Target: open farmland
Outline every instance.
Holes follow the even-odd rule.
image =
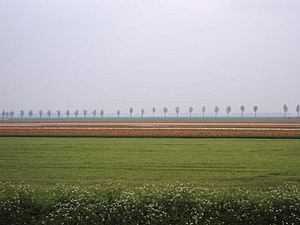
[[[50,137],[48,136],[55,137],[225,137],[254,138],[300,138],[300,123],[190,123],[180,123],[176,122],[166,123],[130,123],[126,122],[120,123],[87,123],[54,123],[47,123],[0,123],[0,136],[9,136]]]
[[[31,123],[23,122],[0,123],[0,224],[101,224],[105,225],[126,224],[210,224],[299,224],[300,218],[299,192],[300,182],[300,124],[285,122],[175,122],[63,122],[48,122]]]
[[[0,154],[0,181],[9,181],[16,183],[23,181],[39,188],[43,188],[58,183],[62,183],[70,185],[85,185],[101,184],[105,188],[109,182],[117,183],[121,182],[125,187],[134,187],[149,184],[173,184],[177,182],[192,183],[202,186],[219,188],[228,187],[265,188],[271,186],[277,186],[287,182],[295,185],[300,186],[300,153],[299,149],[300,140],[296,139],[287,140],[275,139],[177,139],[121,138],[117,139],[105,138],[33,138],[1,137],[0,142],[1,147]]]

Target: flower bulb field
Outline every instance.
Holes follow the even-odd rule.
[[[0,123],[0,136],[12,136],[35,137],[184,137],[189,138],[196,137],[225,137],[248,138],[300,138],[300,123],[237,123],[217,123],[213,122],[209,123],[198,123],[192,122],[186,123],[172,122],[166,123],[152,122],[144,123],[131,122],[115,123],[117,122],[101,123],[91,122],[86,123],[80,122],[60,123],[56,122],[52,123]]]
[[[300,185],[300,123],[283,121],[259,122],[184,122],[175,121],[163,122],[106,122],[44,122],[21,122],[0,122],[0,180],[18,182],[23,181],[36,187],[41,188],[58,183],[81,185],[99,184],[104,185],[110,182],[120,182],[129,187],[153,184],[171,184],[175,182],[194,183],[204,186],[225,187],[239,187],[256,188],[280,185],[286,182]]]
[[[208,225],[223,224],[239,225],[244,224],[300,224],[300,123],[126,123],[100,123],[96,122],[64,123],[51,122],[29,123],[22,122],[8,123],[1,122],[0,127],[0,224],[101,224],[108,225],[159,224],[163,225],[204,224]]]

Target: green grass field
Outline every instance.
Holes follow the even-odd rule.
[[[117,139],[103,138],[0,138],[0,181],[9,181],[13,183],[18,183],[22,181],[36,188],[45,188],[58,183],[63,183],[69,185],[81,185],[85,186],[99,184],[106,188],[109,182],[121,183],[123,187],[128,188],[152,184],[161,185],[178,183],[192,183],[206,187],[219,188],[243,187],[253,189],[280,185],[286,182],[300,187],[300,140],[260,139],[181,139],[121,138]]]

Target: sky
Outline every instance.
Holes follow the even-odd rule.
[[[162,115],[162,108],[166,107],[175,114],[174,108],[178,105],[182,113],[188,113],[188,107],[193,106],[195,113],[200,112],[202,106],[206,106],[208,113],[213,113],[214,106],[218,105],[224,114],[226,105],[232,106],[232,112],[238,113],[240,105],[244,105],[249,113],[254,105],[258,106],[260,112],[282,112],[282,104],[288,104],[291,114],[296,114],[295,108],[300,102],[300,1],[292,0],[102,0],[0,0],[0,110],[55,110],[77,109],[98,110],[103,109],[108,113],[113,113],[120,109],[122,113],[128,113],[129,107],[134,107],[134,115],[144,108],[146,113],[150,115],[153,105]]]

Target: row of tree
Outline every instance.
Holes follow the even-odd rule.
[[[45,115],[46,115],[50,118],[51,118],[52,112],[51,110],[46,111],[45,113],[41,110],[38,111],[39,117],[40,118],[41,118]],[[9,117],[13,118],[15,113],[13,112],[15,111],[6,112],[4,109],[2,112],[2,118]],[[57,110],[56,112],[57,118],[60,118],[62,114],[62,112],[61,110]],[[70,110],[66,110],[65,114],[68,119],[72,113]],[[75,110],[73,113],[76,118],[78,118],[80,112],[79,110]],[[28,113],[29,118],[33,118],[32,117],[34,113],[33,110],[29,110]],[[25,114],[25,111],[24,110],[20,110],[20,117],[23,118],[24,118]],[[88,112],[88,110],[83,110],[83,114],[86,119]],[[97,114],[97,111],[95,110],[93,111],[92,112],[94,118],[95,118]],[[100,110],[100,114],[102,118],[104,115],[104,110]]]
[[[2,118],[13,118],[16,112],[12,111],[7,111],[3,110],[2,113]],[[51,118],[52,114],[51,110],[46,111],[45,113],[41,110],[39,110],[38,113],[40,118],[41,118],[45,115],[44,114],[50,118]],[[232,109],[231,106],[227,106],[225,110],[227,115],[227,117],[229,117]],[[216,106],[215,107],[214,109],[215,117],[217,117],[219,112],[220,112],[220,107]],[[288,107],[287,105],[283,105],[283,114],[285,118],[287,111],[288,113]],[[243,105],[240,106],[241,116],[242,118],[246,109]],[[257,116],[258,106],[253,106],[253,110],[255,118]],[[203,118],[204,117],[207,110],[205,106],[203,106],[201,110],[202,114]],[[180,110],[179,106],[178,106],[176,107],[175,108],[175,112],[177,117],[179,116]],[[57,110],[56,112],[57,118],[60,118],[62,114],[62,110]],[[193,107],[189,107],[188,110],[190,117],[191,117],[194,110]],[[299,118],[300,109],[300,105],[297,105],[295,109]],[[20,118],[24,118],[25,114],[25,110],[20,110]],[[71,110],[66,110],[65,113],[66,117],[69,118],[71,114]],[[167,117],[168,109],[169,108],[165,107],[163,109],[164,116]],[[79,110],[75,110],[73,113],[76,119],[79,115]],[[29,110],[28,113],[29,118],[33,118],[32,117],[34,113],[32,110]],[[98,111],[94,110],[91,112],[94,118],[96,118]],[[155,117],[156,109],[155,107],[152,107],[152,112],[153,118]],[[83,114],[85,118],[86,118],[88,114],[88,110],[82,110]],[[134,111],[132,107],[129,110],[130,119],[131,118]],[[104,110],[100,110],[99,115],[103,118],[104,114]],[[145,109],[141,109],[141,117],[143,117],[145,113]],[[116,114],[119,119],[121,111],[117,110]]]

